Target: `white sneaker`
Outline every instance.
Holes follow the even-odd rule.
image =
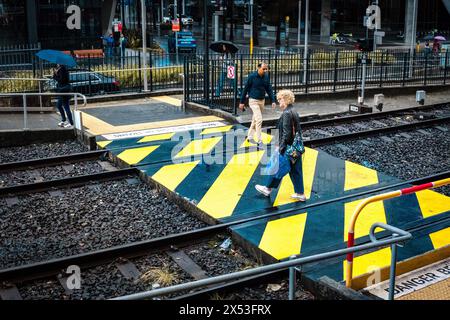
[[[66,121],[62,121],[58,123],[59,128],[60,127],[64,127],[65,126],[67,122]]]
[[[71,128],[74,126],[69,123],[65,123],[64,126],[64,128]]]
[[[255,188],[257,191],[267,197],[269,197],[271,192],[271,189],[270,189],[265,186],[260,185],[256,185]]]
[[[306,200],[306,196],[303,194],[302,194],[295,193],[291,195],[291,198],[298,200],[302,202],[305,202]]]

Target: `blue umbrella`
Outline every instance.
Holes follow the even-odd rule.
[[[35,55],[42,59],[56,64],[65,65],[69,67],[73,67],[76,66],[76,62],[73,57],[60,51],[54,50],[42,50],[38,52]]]

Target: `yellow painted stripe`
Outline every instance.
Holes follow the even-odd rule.
[[[264,153],[262,149],[261,151],[239,154],[234,155],[232,158],[199,203],[197,208],[199,208],[211,216],[217,219],[229,216],[231,216],[234,210],[246,188],[250,180],[259,164]]]
[[[450,245],[450,227],[430,234],[430,237],[434,247],[434,249],[437,249],[445,246]]]
[[[106,122],[84,112],[81,112],[83,126],[92,134],[95,135],[100,135],[104,133],[109,133],[114,130],[114,126],[113,126]]]
[[[360,256],[355,257],[353,263],[353,278],[357,277],[364,274],[373,272],[375,270],[383,268],[390,265],[391,253],[390,248],[383,248],[383,249]],[[343,279],[345,279],[346,271],[347,267],[347,263],[345,260],[343,263],[344,267]]]
[[[100,135],[116,133],[127,132],[168,127],[185,125],[196,124],[207,122],[219,121],[223,121],[223,119],[219,117],[215,116],[208,116],[185,118],[178,119],[172,120],[151,122],[145,123],[141,123],[129,125],[113,126],[105,122],[100,120],[96,121],[93,120],[86,125],[85,119],[83,114],[83,122],[84,126],[89,128],[89,132],[95,135]],[[95,117],[89,116],[92,119],[96,119]]]
[[[370,230],[370,227],[376,222],[386,223],[386,216],[383,201],[378,201],[369,204],[361,211],[357,220],[355,227],[355,239],[361,237],[368,235]],[[345,203],[345,209],[344,240],[347,241],[347,236],[349,224],[351,220],[353,213],[357,206],[362,200],[358,200],[351,202]]]
[[[209,138],[197,140],[192,141],[178,153],[175,157],[176,158],[194,156],[192,155],[206,154],[210,152],[214,147],[214,146],[222,140],[222,137],[211,137],[213,138]]]
[[[317,163],[318,151],[309,148],[305,148],[305,152],[302,158],[303,177],[305,193],[306,198],[309,199],[311,195],[311,192],[314,179],[316,164]],[[278,193],[273,205],[276,206],[282,205],[298,201],[299,200],[292,199],[291,196],[294,192],[293,184],[288,173],[283,179],[280,185]]]
[[[430,217],[444,212],[450,211],[450,197],[441,194],[431,190],[426,190],[415,193],[422,213],[424,218]]]
[[[100,148],[104,148],[112,142],[113,141],[109,141],[107,140],[105,141],[101,141],[97,142],[97,144]]]
[[[194,161],[192,162],[182,163],[178,164],[174,164],[168,165],[163,167],[151,177],[155,180],[160,183],[173,192],[176,188],[187,176],[196,166],[200,161]]]
[[[379,183],[378,182],[378,176],[376,171],[372,169],[347,161],[345,161],[345,181],[344,190],[346,191],[367,186]]]
[[[150,154],[160,146],[147,146],[149,147],[145,147],[128,149],[122,152],[118,155],[118,158],[122,160],[126,163],[130,165],[133,165],[138,163],[148,156]]]
[[[203,135],[215,133],[227,132],[232,129],[233,126],[231,125],[229,126],[225,126],[213,128],[209,128],[205,129],[201,132],[201,135]]]
[[[259,245],[259,248],[279,260],[283,259],[295,254],[300,254],[307,216],[306,212],[301,214],[268,222]]]
[[[272,141],[273,137],[274,136],[269,135],[266,133],[262,132],[261,135],[261,139],[262,143],[267,145],[268,144]],[[244,140],[245,141],[241,144],[240,148],[255,146],[257,145],[245,140]]]
[[[175,134],[176,133],[167,133],[163,134],[159,134],[155,135],[147,136],[139,140],[138,143],[150,142],[154,141],[165,140],[171,139]]]
[[[161,96],[159,97],[152,97],[152,99],[169,104],[175,106],[180,107],[182,101],[179,99],[177,99],[172,97],[166,96]]]

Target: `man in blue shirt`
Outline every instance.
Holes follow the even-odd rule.
[[[255,137],[254,141],[259,145],[261,144],[262,111],[265,103],[265,93],[267,92],[272,104],[272,110],[276,107],[275,99],[272,87],[269,81],[268,70],[269,69],[268,64],[263,62],[263,63],[258,64],[258,68],[256,72],[249,74],[247,81],[241,96],[239,108],[244,111],[244,103],[248,92],[249,98],[249,105],[253,112],[251,125],[248,132],[247,140],[251,141]]]

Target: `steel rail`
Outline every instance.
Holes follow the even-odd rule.
[[[78,162],[102,157],[109,151],[105,150],[95,150],[97,151],[92,151],[59,156],[27,160],[0,164],[0,172],[20,170],[27,169],[31,167],[36,168],[48,167],[61,164],[67,163]]]
[[[60,187],[70,187],[87,184],[92,181],[100,181],[116,179],[124,177],[128,175],[138,175],[138,170],[135,168],[127,168],[104,172],[67,178],[51,180],[40,182],[13,186],[0,188],[0,197],[5,196],[9,196],[34,192],[41,192],[52,189]]]
[[[319,126],[332,125],[355,122],[356,121],[378,119],[393,115],[396,115],[400,113],[406,113],[415,112],[426,111],[430,109],[436,109],[440,108],[445,107],[450,104],[450,102],[443,103],[433,104],[423,106],[419,106],[409,107],[386,111],[374,113],[369,113],[357,115],[341,117],[327,119],[323,119],[301,122],[302,128],[303,129]],[[269,120],[263,121],[263,125],[266,127],[274,127],[279,119]],[[242,125],[251,124],[246,122]],[[302,117],[300,112],[300,117]]]
[[[387,186],[350,195],[318,202],[300,207],[296,206],[286,209],[277,211],[277,207],[263,210],[263,214],[257,210],[245,213],[246,216],[258,213],[258,215],[247,218],[239,219],[186,232],[128,244],[71,256],[59,258],[41,262],[0,270],[0,281],[34,280],[56,274],[68,266],[74,264],[80,266],[81,268],[95,266],[115,259],[119,257],[123,257],[127,258],[140,256],[162,250],[173,245],[178,245],[190,241],[194,241],[225,232],[231,227],[250,222],[296,212],[300,209],[304,209],[316,207],[334,202],[340,201],[408,184],[419,184],[435,180],[442,177],[450,177],[450,171],[446,171],[435,175],[407,181]]]

